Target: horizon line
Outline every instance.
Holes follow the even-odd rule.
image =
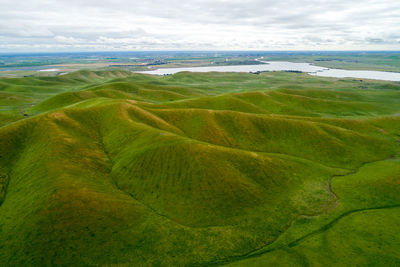
[[[108,50],[90,51],[86,50],[78,51],[0,51],[0,54],[46,54],[67,53],[71,54],[76,53],[132,53],[155,52],[209,52],[207,53],[216,52],[277,52],[281,53],[300,52],[400,52],[400,48],[399,50],[171,50],[165,49],[167,50]]]

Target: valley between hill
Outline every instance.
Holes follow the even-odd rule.
[[[366,265],[395,266],[400,264],[400,146],[400,83],[315,77],[300,73],[270,72],[257,75],[244,73],[179,73],[168,76],[154,76],[121,71],[80,71],[55,77],[0,78],[0,266],[72,265],[77,266],[119,265],[134,266],[208,266],[212,265],[263,266],[343,266]]]

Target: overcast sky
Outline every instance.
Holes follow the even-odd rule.
[[[105,0],[26,0],[22,1],[0,0],[0,52],[15,51],[77,51],[140,50],[400,50],[400,0],[393,0],[262,0]]]

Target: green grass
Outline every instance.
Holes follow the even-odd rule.
[[[292,73],[264,73],[260,75],[240,73],[183,73],[162,77],[135,74],[120,71],[104,72],[82,71],[56,77],[1,79],[0,176],[0,261],[7,266],[71,265],[76,266],[120,265],[135,266],[206,266],[223,264],[264,266],[273,264],[281,266],[395,265],[400,263],[399,226],[399,178],[400,92],[394,83],[324,78]],[[28,116],[16,116],[23,110]]]
[[[342,176],[334,177],[332,181],[332,190],[336,193],[338,200],[338,207],[330,213],[318,216],[298,219],[290,230],[283,235],[275,244],[250,256],[246,259],[235,262],[230,265],[264,266],[269,264],[288,265],[296,263],[305,265],[328,266],[352,266],[357,265],[382,266],[396,266],[400,263],[398,249],[398,234],[399,230],[398,221],[400,217],[399,190],[400,159],[396,157],[385,160],[366,164],[353,174]]]

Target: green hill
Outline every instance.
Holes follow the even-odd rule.
[[[143,266],[204,266],[228,264],[240,266],[319,266],[358,265],[395,266],[400,264],[400,212],[400,154],[400,91],[386,82],[367,81],[362,83],[349,79],[320,78],[296,73],[264,73],[259,75],[240,73],[179,73],[171,76],[159,77],[120,71],[81,71],[61,76],[0,80],[1,127],[0,136],[0,266],[37,266],[56,265],[91,266],[108,265]]]

